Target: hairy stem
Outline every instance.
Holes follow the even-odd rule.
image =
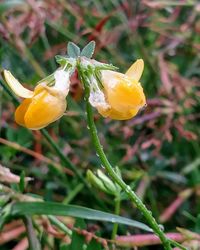
[[[79,74],[80,78],[84,86],[85,90],[86,105],[87,119],[89,129],[91,136],[92,141],[95,147],[97,153],[103,166],[104,166],[107,172],[114,182],[116,182],[128,196],[131,201],[133,201],[137,208],[139,209],[146,219],[156,235],[158,235],[158,236],[163,244],[164,249],[167,250],[172,250],[169,239],[167,238],[161,228],[157,223],[153,216],[152,215],[151,211],[148,210],[144,204],[131,188],[120,178],[114,170],[107,158],[104,152],[103,147],[100,142],[97,132],[96,126],[94,122],[93,113],[92,107],[89,102],[89,97],[90,91],[88,79],[85,75],[80,64],[80,62],[77,63],[77,67]]]
[[[165,249],[167,250],[171,250],[170,243],[168,239],[166,237],[164,233],[159,226],[152,215],[152,214],[146,207],[140,199],[122,179],[118,176],[109,162],[103,150],[103,148],[100,142],[98,137],[96,127],[93,118],[93,113],[91,105],[87,101],[87,113],[88,125],[90,129],[91,137],[98,155],[103,165],[110,176],[122,189],[134,203],[137,207],[143,214],[146,219],[154,231],[159,237],[162,242]]]

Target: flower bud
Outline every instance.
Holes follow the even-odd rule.
[[[121,189],[119,189],[117,185],[114,184],[112,180],[105,175],[101,170],[97,170],[97,176],[93,174],[91,170],[88,170],[87,173],[87,179],[92,185],[106,193],[111,194],[115,196],[117,196],[119,193]]]
[[[102,190],[103,192],[107,192],[107,191],[102,181],[97,177],[93,174],[91,170],[87,170],[87,179],[91,185],[92,185],[98,189]]]

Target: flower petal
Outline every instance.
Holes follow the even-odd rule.
[[[67,104],[64,96],[59,94],[57,95],[53,95],[45,88],[32,97],[32,101],[24,117],[25,126],[30,129],[35,130],[36,130],[40,129],[57,120],[63,115],[66,109]]]
[[[97,109],[98,111],[103,117],[112,119],[117,120],[126,120],[130,119],[136,115],[138,113],[139,109],[139,108],[128,110],[124,112],[123,111],[121,112],[114,109],[113,108],[105,110],[100,108]]]
[[[31,103],[31,99],[25,99],[18,107],[15,112],[15,121],[20,125],[26,127],[24,119],[26,113]]]
[[[118,84],[112,89],[108,89],[106,93],[107,99],[109,105],[116,110],[123,112],[125,112],[128,110],[143,107],[146,103],[146,101],[142,86],[138,83],[133,80],[134,81],[124,81],[126,80],[122,81]]]
[[[55,85],[54,88],[58,90],[63,92],[63,95],[64,93],[66,97],[69,91],[70,81],[69,72],[67,72],[63,70],[57,70],[54,74],[55,81]]]
[[[33,97],[34,92],[27,89],[22,86],[16,78],[12,75],[10,71],[6,70],[5,71],[4,69],[3,74],[4,79],[9,86],[16,95],[21,97],[24,98],[29,98]]]
[[[143,72],[144,68],[144,61],[142,59],[138,59],[135,63],[134,62],[130,68],[129,68],[125,74],[127,76],[135,80],[135,81],[139,81]]]

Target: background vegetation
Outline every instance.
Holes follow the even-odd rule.
[[[200,205],[199,201],[200,165],[199,125],[200,117],[199,111],[200,105],[200,55],[200,4],[194,0],[173,1],[145,0],[140,1],[124,0],[113,0],[101,1],[97,0],[77,1],[51,0],[46,1],[26,0],[0,0],[0,67],[9,69],[22,83],[31,88],[44,76],[53,72],[57,66],[53,57],[58,54],[65,55],[68,41],[72,41],[82,47],[92,40],[96,41],[95,59],[116,65],[123,73],[136,58],[143,58],[145,62],[145,70],[141,80],[148,100],[148,106],[134,119],[126,121],[113,121],[100,117],[96,112],[95,117],[101,140],[108,158],[113,164],[118,166],[124,179],[136,192],[152,212],[158,222],[163,224],[166,232],[171,232],[174,238],[190,249],[200,249]],[[72,79],[72,83],[66,116],[46,129],[54,142],[50,144],[46,132],[32,132],[15,124],[13,116],[15,108],[13,100],[3,88],[0,89],[0,162],[3,167],[9,168],[14,175],[9,174],[5,169],[0,170],[0,180],[9,190],[2,192],[0,197],[2,212],[1,221],[4,225],[0,234],[0,249],[28,249],[27,233],[24,224],[30,228],[35,227],[43,249],[123,249],[124,240],[131,250],[135,246],[145,244],[140,249],[162,249],[162,246],[151,246],[153,239],[149,238],[146,243],[140,236],[144,231],[132,226],[119,225],[118,236],[113,244],[106,240],[111,238],[113,223],[61,217],[62,224],[55,222],[55,217],[34,216],[31,224],[30,217],[23,218],[9,211],[9,204],[18,199],[18,195],[31,193],[47,201],[53,201],[62,204],[74,204],[114,214],[114,197],[93,187],[90,191],[71,168],[72,163],[86,183],[90,184],[86,178],[88,168],[94,172],[101,166],[90,139],[86,124],[82,88],[75,73]],[[146,223],[142,215],[124,196],[121,205],[120,215]],[[24,187],[24,175],[34,178]],[[69,227],[73,232],[72,237],[66,231]],[[52,214],[57,215],[57,206]],[[69,247],[70,237],[72,242]],[[123,238],[127,234],[129,238]]]

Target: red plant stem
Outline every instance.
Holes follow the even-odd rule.
[[[159,237],[153,234],[137,234],[139,235],[122,236],[118,236],[116,239],[115,243],[119,246],[133,247],[134,246],[141,246],[154,245],[161,244]],[[184,241],[185,240],[185,236],[184,236],[180,233],[166,233],[166,237],[170,239],[174,240],[180,243]]]
[[[12,250],[24,250],[28,249],[29,243],[28,244],[28,239],[27,238],[23,238]]]
[[[176,211],[188,197],[192,194],[192,190],[190,189],[186,189],[188,190],[185,190],[179,194],[177,198],[167,207],[161,215],[159,219],[161,223],[164,223],[170,219]]]
[[[20,235],[26,231],[25,227],[24,226],[20,226],[20,227],[15,228],[9,231],[0,233],[0,245],[4,244],[5,243],[10,241],[11,240],[15,239],[20,236]]]

